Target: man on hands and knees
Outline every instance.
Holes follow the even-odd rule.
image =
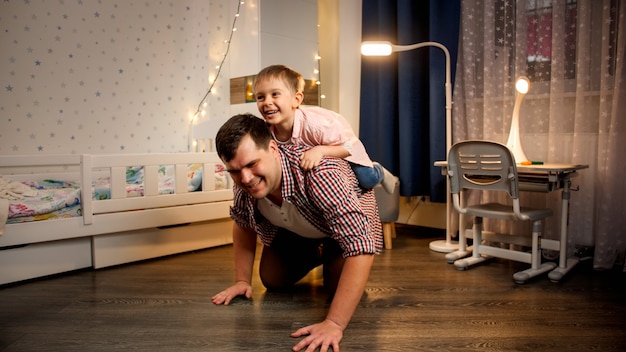
[[[300,157],[307,147],[292,145],[278,146],[265,122],[254,115],[246,114],[232,117],[220,129],[216,137],[217,151],[234,181],[234,203],[230,213],[234,221],[233,234],[236,280],[233,285],[212,297],[213,304],[228,304],[234,298],[241,295],[250,298],[252,293],[251,280],[258,236],[263,245],[259,268],[260,279],[267,290],[280,290],[290,288],[316,266],[323,265],[324,285],[334,295],[326,317],[322,322],[304,327],[292,333],[292,338],[306,336],[293,347],[293,351],[329,351],[329,347],[337,352],[345,330],[363,294],[375,255],[381,252],[383,242],[381,225],[373,190],[362,189],[346,160],[335,158],[323,158],[318,166],[307,172],[300,167]]]

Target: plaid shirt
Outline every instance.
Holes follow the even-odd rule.
[[[282,191],[283,199],[293,204],[303,217],[325,234],[337,241],[342,249],[344,257],[354,256],[362,254],[379,254],[382,249],[382,229],[374,191],[361,189],[349,165],[345,160],[336,158],[323,158],[319,166],[309,171],[304,171],[300,166],[300,155],[308,148],[294,145],[281,145],[282,179]],[[271,245],[278,228],[267,220],[257,209],[257,201],[235,184],[234,189],[234,204],[230,211],[232,219],[241,227],[254,229],[264,245]]]

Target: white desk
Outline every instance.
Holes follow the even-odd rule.
[[[557,240],[541,239],[541,248],[546,249],[555,250],[559,252],[559,265],[548,274],[549,279],[553,281],[558,281],[570,271],[580,260],[576,257],[567,257],[567,250],[569,202],[571,194],[572,177],[577,176],[577,171],[588,168],[588,165],[578,164],[569,164],[548,163],[540,165],[524,165],[518,164],[517,167],[519,178],[519,186],[521,191],[542,192],[562,191],[561,200],[560,223],[560,238]],[[471,254],[471,249],[464,243],[459,243],[459,250],[446,254],[446,259],[451,262]],[[447,161],[438,161],[433,164],[442,168],[442,174],[447,176]],[[458,224],[464,224],[462,217]],[[450,202],[450,196],[449,194],[446,201]],[[446,216],[451,216],[450,212]]]

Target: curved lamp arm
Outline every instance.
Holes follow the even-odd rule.
[[[449,51],[443,44],[436,42],[424,42],[408,45],[396,45],[386,41],[364,41],[361,45],[361,53],[365,56],[387,56],[394,52],[408,51],[425,47],[436,47],[442,50],[445,56],[445,65],[446,69],[445,76],[445,97],[446,101],[445,105],[446,111],[446,158],[452,144],[451,123],[452,96],[450,56]]]

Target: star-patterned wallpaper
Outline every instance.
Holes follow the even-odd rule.
[[[189,118],[209,88],[209,77],[215,77],[215,66],[224,51],[223,39],[230,31],[232,5],[225,1],[181,0],[139,1],[133,0],[0,0],[0,155],[76,153],[176,152],[187,151]],[[211,97],[211,105],[221,101],[223,106],[212,106],[210,112],[223,115],[228,111],[228,99]],[[216,91],[228,92],[228,88],[217,82]]]

